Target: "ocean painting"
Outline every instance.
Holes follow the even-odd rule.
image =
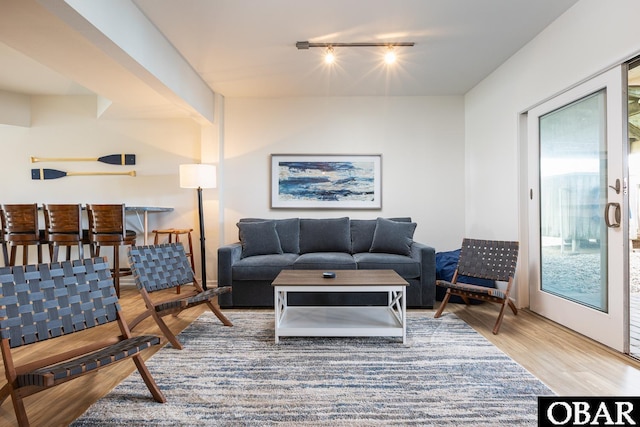
[[[273,155],[272,160],[272,207],[322,208],[380,208],[380,156],[313,156]]]

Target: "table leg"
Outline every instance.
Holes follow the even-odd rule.
[[[403,344],[406,344],[406,325],[407,321],[406,314],[406,288],[402,287],[404,288],[400,291],[402,295],[402,320],[403,336],[402,340]]]
[[[275,343],[278,344],[279,342],[279,331],[281,316],[281,310],[280,301],[281,297],[280,294],[280,290],[277,286],[274,289],[274,299],[275,321],[274,333],[275,337]]]

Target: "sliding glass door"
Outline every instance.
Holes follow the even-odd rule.
[[[624,268],[623,207],[624,175],[623,164],[622,69],[616,68],[560,95],[529,111],[528,120],[529,159],[535,161],[536,167],[531,168],[529,176],[530,198],[530,267],[530,301],[531,309],[549,318],[618,350],[623,351],[625,339],[623,294]]]

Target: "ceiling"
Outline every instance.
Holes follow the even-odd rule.
[[[574,4],[577,0],[327,0],[312,2],[304,0],[131,0],[158,29],[212,90],[227,97],[372,96],[462,95],[472,88]],[[80,32],[41,6],[45,2],[55,3],[61,0],[3,0],[3,13],[0,22],[0,90],[28,94],[98,94],[137,111],[139,115],[159,113],[165,106],[169,111],[175,103],[121,66],[121,58],[109,57]],[[415,42],[415,47],[396,47],[398,61],[390,67],[382,62],[383,48],[335,48],[337,62],[329,67],[322,60],[323,49],[297,50],[296,41],[327,42]]]

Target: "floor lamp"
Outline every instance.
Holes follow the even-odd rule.
[[[200,241],[201,261],[201,280],[203,289],[207,290],[206,277],[205,233],[204,228],[202,193],[202,188],[216,188],[216,168],[214,165],[202,164],[182,164],[179,169],[180,177],[180,188],[196,188],[198,197]]]

